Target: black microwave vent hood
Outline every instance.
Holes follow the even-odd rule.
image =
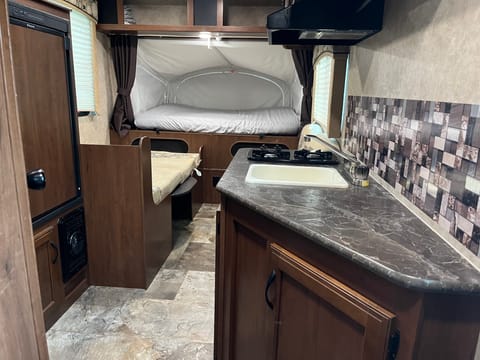
[[[270,44],[297,45],[353,45],[382,30],[384,6],[384,0],[296,0],[290,5],[267,16],[267,30]]]

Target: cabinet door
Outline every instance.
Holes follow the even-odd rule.
[[[227,239],[235,247],[234,251],[235,255],[233,259],[234,263],[233,307],[232,312],[234,318],[231,320],[232,328],[232,339],[229,359],[242,360],[266,360],[272,358],[273,340],[273,314],[267,306],[264,298],[265,280],[271,271],[271,267],[268,260],[269,252],[269,242],[251,230],[234,221],[233,226],[233,231]]]
[[[58,243],[58,238],[54,227],[50,226],[35,234],[35,242],[39,280],[42,304],[47,329],[52,325],[62,299],[62,287],[60,261],[60,257]]]
[[[274,359],[281,360],[323,359],[336,360],[358,359],[373,360],[386,358],[390,326],[394,315],[348,287],[276,244],[271,244],[272,260],[276,275],[275,285],[276,295],[274,308],[276,320],[275,337],[276,354]]]
[[[69,88],[68,84],[64,37],[59,35],[12,24],[10,28],[19,114],[25,159],[26,171],[30,172],[37,169],[43,169],[46,177],[46,187],[42,190],[30,190],[29,195],[32,218],[40,215],[51,209],[64,203],[76,196],[77,190],[72,143],[72,131],[70,117]]]

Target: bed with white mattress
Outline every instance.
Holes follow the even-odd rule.
[[[300,126],[300,121],[299,117],[292,108],[284,107],[279,107],[251,110],[224,110],[206,109],[183,105],[171,104],[164,104],[135,115],[135,124],[138,129],[150,129],[171,131],[226,134],[240,134],[253,135],[257,134],[266,135],[296,135]]]

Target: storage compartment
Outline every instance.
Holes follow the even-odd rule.
[[[267,38],[265,26],[267,15],[282,8],[282,3],[278,0],[264,0],[257,2],[253,0],[233,0],[227,1],[215,0],[115,0],[99,1],[99,23],[97,27],[97,31],[113,34],[125,33],[153,35],[158,34],[165,36],[171,34],[175,37],[189,37],[198,38],[198,32],[212,32],[214,37],[218,36],[222,38],[251,38],[256,39]]]
[[[187,0],[163,0],[159,1],[149,0],[124,0],[124,9],[132,9],[131,10],[131,14],[136,23],[136,24],[149,25],[168,25],[172,26],[187,25],[188,21]],[[124,23],[128,24],[128,17],[129,16],[124,16]],[[128,15],[128,10],[127,11],[124,15]]]
[[[194,25],[217,26],[217,0],[194,0]]]
[[[223,3],[223,21],[224,25],[233,26],[266,26],[266,19],[267,15],[281,8],[279,0],[264,0],[260,1],[250,0],[225,0]]]

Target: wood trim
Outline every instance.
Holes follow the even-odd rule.
[[[223,271],[225,267],[224,260],[225,255],[224,252],[225,246],[223,242],[225,238],[226,225],[225,216],[225,212],[218,210],[216,213],[216,242],[217,246],[215,248],[215,290],[214,338],[214,359],[220,359],[223,352],[222,333],[223,335],[224,330],[222,326],[224,323],[224,273]]]
[[[117,20],[118,24],[124,24],[124,4],[123,0],[116,0],[116,4],[117,4],[116,8],[117,16]]]
[[[34,238],[36,248],[37,247],[42,245],[47,241],[45,236],[53,232],[54,230],[54,226],[50,225],[35,233]]]
[[[187,26],[193,26],[194,24],[194,0],[187,0]]]
[[[302,276],[296,276],[296,280],[303,284],[308,284],[309,288],[313,288],[316,294],[319,294],[324,299],[331,303],[336,300],[341,299],[341,303],[336,303],[336,307],[341,311],[347,314],[359,324],[366,326],[369,318],[364,312],[368,312],[372,316],[376,318],[379,322],[388,321],[394,318],[395,315],[354,290],[347,287],[339,281],[311,265],[277,244],[274,243],[270,245],[275,263],[279,269],[294,270]],[[322,285],[318,287],[317,283]]]
[[[223,0],[217,0],[217,26],[223,26],[224,24],[224,7]]]
[[[31,314],[25,320],[24,326],[32,328],[36,339],[31,339],[36,346],[35,354],[38,359],[48,359],[48,354],[40,293],[34,244],[25,174],[24,159],[20,125],[15,95],[16,94],[14,80],[10,43],[7,2],[4,0],[0,0],[0,100],[1,122],[5,125],[0,127],[5,141],[9,141],[10,145],[7,145],[7,149],[11,150],[11,156],[16,192],[16,203],[9,203],[9,212],[14,214],[17,210],[19,227],[18,231],[19,239],[22,243],[22,250],[26,272],[26,284],[30,299],[21,299],[30,303]],[[23,336],[30,336],[26,328]],[[6,351],[3,345],[7,345],[2,342],[1,348]],[[19,320],[18,327],[22,327]],[[27,349],[16,349],[24,350],[26,355]],[[6,356],[10,355],[2,351]],[[5,202],[2,207],[6,206]]]
[[[178,33],[184,33],[186,37],[191,37],[203,31],[208,32],[219,33],[232,36],[233,38],[236,34],[240,37],[244,37],[249,35],[255,38],[266,39],[267,37],[267,32],[265,27],[259,26],[214,26],[192,25],[153,25],[131,24],[97,24],[97,31],[109,34],[135,34],[139,35],[146,34],[159,34]]]

